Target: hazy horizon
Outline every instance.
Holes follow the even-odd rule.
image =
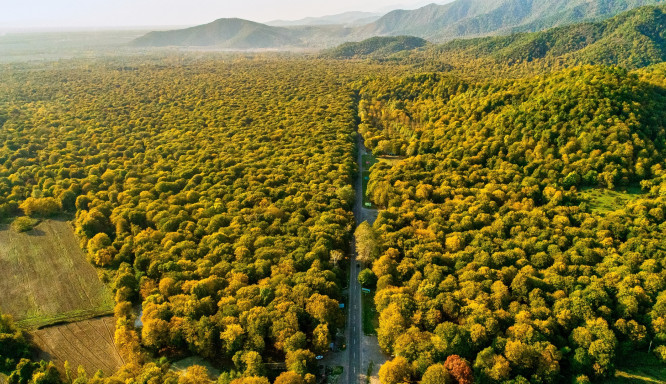
[[[431,3],[443,3],[448,1],[442,0],[368,0],[360,4],[350,0],[331,2],[320,0],[273,1],[267,0],[250,0],[238,2],[222,2],[211,0],[141,0],[137,1],[125,0],[101,0],[96,2],[81,0],[27,0],[4,6],[0,18],[0,30],[8,31],[17,30],[63,30],[132,28],[182,26],[203,24],[221,18],[241,18],[259,22],[267,22],[275,20],[296,20],[308,17],[317,17],[353,11],[384,12],[400,8],[415,8]]]

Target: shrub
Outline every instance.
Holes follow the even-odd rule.
[[[19,217],[15,219],[12,223],[12,228],[18,232],[25,232],[30,230],[34,228],[39,222],[39,220],[33,219],[29,217]]]

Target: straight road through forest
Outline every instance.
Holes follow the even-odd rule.
[[[360,383],[362,377],[365,373],[362,366],[362,319],[361,288],[357,278],[360,271],[360,267],[357,263],[356,257],[357,255],[355,241],[352,241],[352,254],[350,262],[349,281],[349,295],[348,322],[347,326],[349,331],[348,354],[349,359],[348,370],[348,384]],[[373,210],[368,210],[363,207],[363,161],[364,147],[360,133],[357,137],[358,156],[357,160],[359,168],[357,177],[355,181],[356,201],[353,211],[357,226],[367,220],[371,223],[374,221],[372,217]]]

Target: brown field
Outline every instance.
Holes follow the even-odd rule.
[[[0,310],[13,316],[18,325],[26,329],[35,329],[48,325],[86,319],[112,313],[113,301],[110,291],[99,279],[94,267],[88,263],[69,224],[65,221],[47,220],[37,225],[33,230],[23,233],[18,233],[6,225],[0,228],[0,270],[3,276],[0,280]]]
[[[32,332],[33,341],[40,349],[39,359],[52,360],[61,371],[65,361],[69,361],[72,372],[76,373],[78,366],[82,366],[90,377],[100,369],[107,375],[114,373],[123,363],[122,359],[118,353],[113,341],[114,337],[115,321],[112,316],[86,320],[67,324],[48,327]]]

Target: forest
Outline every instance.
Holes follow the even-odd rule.
[[[664,351],[666,239],[664,235],[664,108],[666,104],[666,68],[662,65],[631,73],[624,69],[605,67],[581,67],[525,79],[478,82],[434,74],[368,81],[362,91],[359,130],[375,155],[401,156],[403,160],[392,167],[381,161],[373,166],[367,190],[374,203],[383,208],[365,241],[370,250],[368,263],[378,291],[375,301],[380,314],[378,336],[380,347],[396,355],[384,382],[396,383],[435,377],[452,354],[467,359],[468,374],[478,382],[560,382],[574,378],[578,382],[599,381],[614,375],[616,362],[650,346],[663,359]],[[588,189],[612,190],[633,188],[641,192],[638,199],[611,212],[593,212],[591,202],[578,192]]]
[[[18,67],[3,71],[0,88],[3,123],[0,133],[0,205],[4,218],[43,218],[61,214],[73,215],[73,224],[90,261],[115,292],[116,341],[126,361],[132,362],[109,383],[138,374],[153,382],[167,382],[176,376],[152,362],[151,356],[170,357],[193,354],[232,365],[221,382],[265,382],[251,377],[272,377],[287,370],[312,383],[315,356],[326,351],[345,321],[339,304],[346,275],[342,267],[351,242],[354,162],[355,109],[353,92],[341,85],[349,81],[343,65],[297,59],[292,61],[251,59],[199,60],[179,57],[163,66],[162,61],[141,62],[131,69],[106,62],[87,69],[87,63],[73,63],[51,70]],[[26,383],[32,373],[19,367],[8,381]],[[136,302],[141,304],[143,325],[139,333],[134,327]],[[21,349],[5,358],[8,365],[26,354]]]
[[[29,336],[8,315],[0,315],[0,370],[11,384],[124,383],[314,384],[321,378],[317,359],[345,334],[348,267],[356,248],[364,287],[373,291],[378,317],[377,341],[390,360],[378,372],[382,384],[422,383],[426,384],[603,382],[614,378],[623,361],[644,357],[666,364],[666,67],[662,62],[664,8],[651,6],[605,21],[535,33],[455,42],[437,46],[405,37],[348,45],[324,55],[183,53],[171,52],[142,57],[119,57],[6,64],[0,67],[0,220],[18,232],[30,232],[42,219],[68,219],[88,260],[114,295],[115,343],[125,364],[112,375],[34,360]],[[354,225],[357,136],[379,161],[370,168],[366,197],[379,211],[376,222]],[[221,369],[218,378],[196,365],[181,373],[170,369],[174,359],[198,355]],[[651,35],[630,48],[620,36]],[[585,44],[570,43],[579,31],[588,33]]]

